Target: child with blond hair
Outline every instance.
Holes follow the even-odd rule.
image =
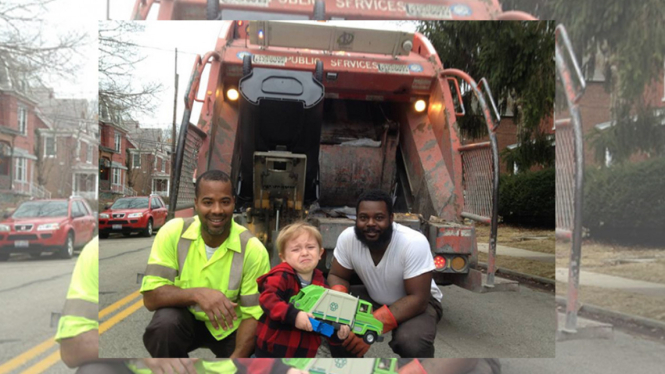
[[[280,258],[282,262],[266,274],[257,279],[260,295],[259,302],[264,312],[258,323],[256,334],[255,357],[302,358],[314,358],[321,343],[321,336],[313,330],[309,318],[313,316],[297,309],[289,302],[290,298],[298,293],[302,288],[311,284],[327,287],[322,272],[316,268],[323,252],[321,235],[317,228],[305,222],[300,221],[284,227],[279,234],[276,242]],[[335,336],[331,338],[333,344],[338,344],[349,336],[350,326],[342,325]]]

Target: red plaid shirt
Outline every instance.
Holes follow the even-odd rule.
[[[297,358],[314,358],[321,343],[321,336],[315,332],[308,332],[295,328],[296,317],[299,311],[293,305],[288,303],[289,299],[300,291],[301,285],[297,274],[293,268],[284,261],[266,274],[257,279],[260,293],[259,303],[264,312],[259,320],[256,332],[256,357]],[[312,278],[312,284],[327,287],[322,272],[315,268]]]

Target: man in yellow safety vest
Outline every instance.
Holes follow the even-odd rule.
[[[262,312],[258,302],[259,296],[256,279],[270,270],[267,251],[261,242],[245,228],[232,220],[235,203],[233,187],[227,173],[212,169],[200,175],[196,180],[195,198],[196,218],[174,219],[166,223],[159,231],[154,241],[141,289],[147,309],[155,312],[143,336],[145,347],[153,357],[188,357],[189,352],[202,347],[210,348],[217,357],[249,357],[254,350],[255,329]]]

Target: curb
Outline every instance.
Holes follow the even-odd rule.
[[[514,271],[496,267],[496,273],[501,273],[512,276],[524,278],[535,281],[536,282],[543,283],[551,285],[555,285],[556,284],[555,280],[550,279],[542,277]],[[478,266],[482,268],[487,269],[487,263],[482,262],[478,262]]]
[[[606,317],[618,319],[623,321],[635,323],[640,325],[665,331],[665,323],[660,321],[644,317],[637,316],[610,310],[590,304],[580,303],[581,305],[579,311],[587,312],[602,315]],[[567,298],[557,295],[555,299],[557,304],[565,307],[567,303]]]

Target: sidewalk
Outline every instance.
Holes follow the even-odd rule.
[[[621,290],[628,292],[638,293],[651,296],[660,296],[665,297],[665,284],[655,283],[630,279],[614,276],[601,274],[580,270],[580,284],[586,286],[590,286]],[[569,270],[568,268],[556,268],[556,281],[567,283]]]
[[[523,249],[515,248],[502,245],[497,245],[496,252],[497,255],[516,257],[524,258],[525,259],[549,263],[555,264],[555,255],[546,253],[525,250]],[[481,252],[488,253],[489,243],[478,243],[478,251]]]

